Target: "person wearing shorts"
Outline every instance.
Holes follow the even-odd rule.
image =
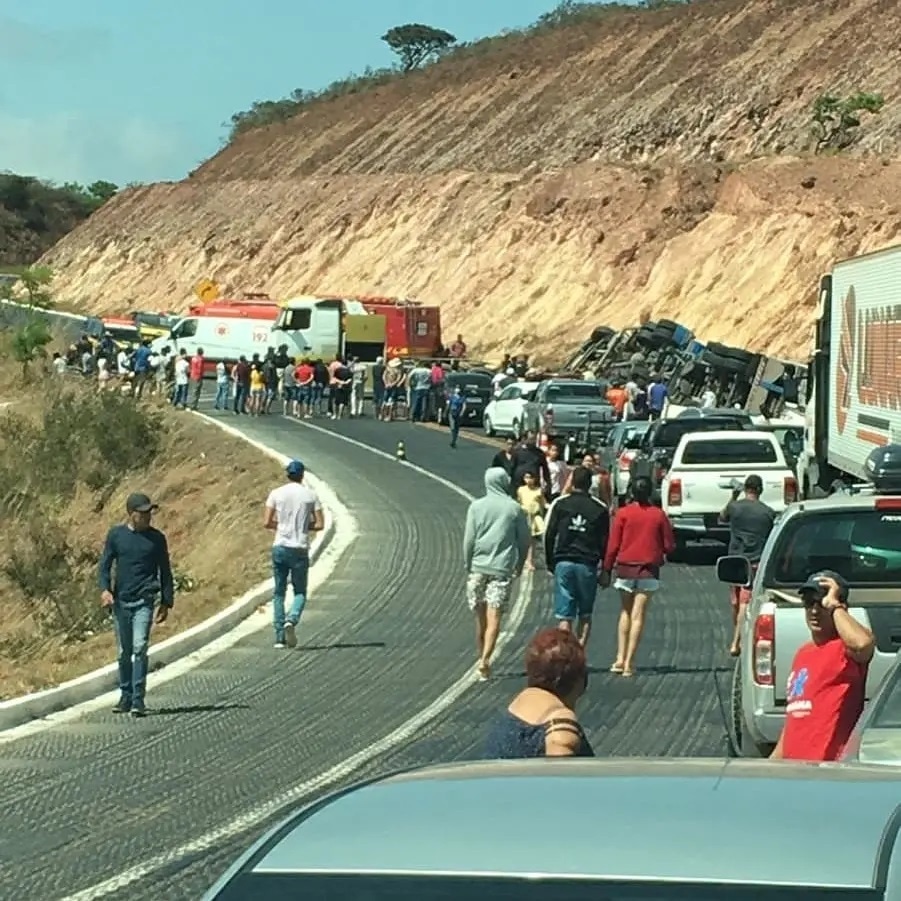
[[[562,496],[550,506],[544,533],[544,547],[546,564],[554,579],[554,615],[560,629],[575,632],[583,648],[587,646],[599,582],[605,584],[603,573],[599,576],[599,567],[607,546],[610,529],[609,510],[601,501],[591,495],[592,472],[584,466],[578,466],[573,470],[570,481],[570,493]]]
[[[466,596],[468,605],[476,620],[477,670],[480,681],[488,680],[491,670],[491,660],[500,630],[501,618],[511,599],[513,581],[522,571],[532,539],[526,517],[520,506],[510,495],[510,477],[503,468],[492,467],[487,470],[484,477],[486,495],[471,502],[467,512],[463,544],[463,557],[467,573]]]
[[[641,476],[634,479],[631,485],[632,501],[619,509],[613,521],[613,526],[603,563],[604,578],[609,579],[615,571],[614,587],[620,591],[621,605],[617,634],[617,655],[609,671],[626,677],[634,676],[634,661],[643,633],[647,604],[660,587],[659,574],[668,554],[672,554],[675,548],[675,539],[671,525],[665,513],[651,501],[653,487],[649,478]]]

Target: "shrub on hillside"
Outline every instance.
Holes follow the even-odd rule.
[[[103,514],[110,498],[129,475],[150,465],[161,453],[165,427],[161,413],[116,392],[97,393],[81,385],[67,385],[48,392],[40,415],[11,408],[0,419],[0,524],[5,540],[0,566],[8,583],[26,602],[31,623],[30,639],[35,650],[50,636],[76,641],[106,620],[99,606],[96,569],[100,547],[78,541],[75,508],[96,516]],[[16,656],[28,656],[29,648],[17,647]]]

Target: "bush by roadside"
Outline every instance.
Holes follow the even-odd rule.
[[[156,522],[168,535],[179,590],[173,615],[154,635],[158,641],[207,618],[267,575],[269,536],[260,526],[264,495],[280,476],[278,465],[238,439],[234,439],[196,417],[134,400],[113,391],[99,393],[78,379],[60,380],[48,375],[15,387],[15,396],[0,396],[13,405],[0,410],[0,627],[0,700],[56,684],[114,660],[114,641],[109,618],[101,611],[96,583],[98,561],[106,528],[124,518],[124,499],[130,491],[145,490],[162,506]],[[0,384],[16,384],[14,363],[0,363]]]

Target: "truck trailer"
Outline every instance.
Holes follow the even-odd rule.
[[[829,273],[821,277],[813,354],[808,375],[804,450],[799,461],[798,476],[804,497],[822,496],[846,486],[867,481],[864,464],[873,448],[901,440],[901,244],[837,263]]]

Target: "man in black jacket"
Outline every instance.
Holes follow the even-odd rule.
[[[517,489],[523,485],[526,473],[532,473],[535,477],[539,484],[547,486],[550,481],[550,476],[545,453],[537,444],[537,437],[534,432],[530,431],[525,434],[523,441],[514,448],[512,456],[512,476],[511,493],[515,496]]]
[[[592,473],[580,465],[573,470],[570,494],[562,496],[550,506],[544,537],[546,562],[554,578],[554,614],[560,629],[570,632],[578,619],[577,635],[583,647],[587,646],[598,583],[605,587],[606,577],[598,574],[598,566],[605,552],[610,529],[609,510],[603,503],[590,495]]]

